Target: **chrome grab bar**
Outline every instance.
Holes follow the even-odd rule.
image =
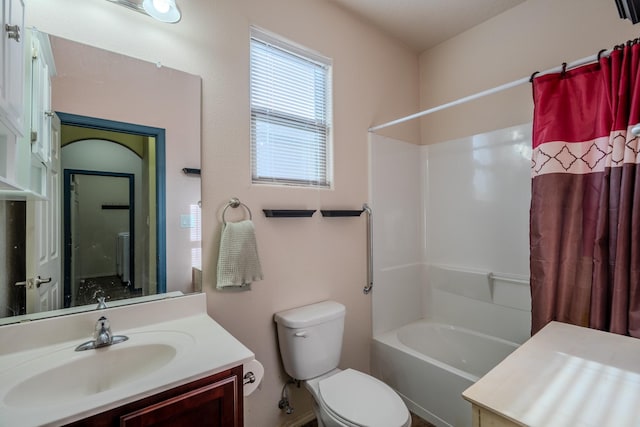
[[[373,285],[373,248],[372,244],[373,234],[372,215],[372,211],[370,207],[365,203],[363,206],[363,210],[367,216],[367,282],[363,290],[363,294],[368,294],[371,292]]]
[[[530,280],[524,278],[520,278],[515,276],[511,276],[504,274],[490,272],[488,275],[488,279],[491,281],[500,281],[529,286],[530,284]]]

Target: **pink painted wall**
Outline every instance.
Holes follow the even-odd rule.
[[[541,71],[596,54],[602,49],[610,49],[615,45],[638,37],[638,26],[633,26],[630,20],[620,20],[614,0],[528,0],[521,4],[425,52],[420,55],[420,94],[421,110],[429,108],[529,76],[536,71]],[[422,144],[441,142],[531,122],[533,107],[530,83],[428,116],[421,120]]]
[[[105,1],[49,0],[29,0],[26,23],[53,34],[192,73],[202,77],[202,129],[203,271],[209,314],[252,350],[265,367],[266,372],[262,388],[245,400],[245,425],[250,426],[274,426],[293,421],[310,412],[310,400],[305,389],[293,389],[294,416],[286,416],[276,408],[285,377],[279,357],[273,315],[277,311],[329,298],[345,304],[347,308],[345,338],[341,365],[368,371],[371,330],[371,298],[361,293],[366,280],[366,238],[364,218],[322,218],[319,213],[307,219],[267,219],[260,210],[271,208],[359,208],[369,199],[367,128],[418,110],[418,57],[414,52],[326,0],[179,0],[183,20],[175,25],[160,24],[150,18]],[[255,25],[285,37],[333,59],[334,139],[334,189],[320,190],[252,185],[250,181],[249,58],[249,25]],[[222,210],[229,199],[236,196],[252,209],[265,279],[254,284],[250,292],[225,293],[214,290]],[[418,122],[392,129],[391,136],[415,143],[419,142]],[[174,113],[170,104],[155,102],[152,111],[165,111],[158,121],[169,120]],[[170,255],[178,250],[170,246]]]

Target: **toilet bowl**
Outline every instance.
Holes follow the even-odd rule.
[[[345,306],[333,301],[325,301],[280,312],[274,315],[274,320],[277,324],[278,340],[285,371],[294,379],[303,381],[306,389],[310,392],[314,400],[314,410],[320,427],[409,427],[411,423],[410,413],[399,395],[385,383],[355,369],[337,369],[341,353],[344,327]]]
[[[320,427],[410,427],[411,423],[410,413],[401,398],[386,384],[368,375],[353,369],[342,370],[336,370],[328,374],[304,382],[305,388],[311,393],[314,400],[314,411]]]

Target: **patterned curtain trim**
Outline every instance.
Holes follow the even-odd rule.
[[[533,150],[531,172],[533,178],[542,175],[554,173],[563,173],[579,175],[593,173],[602,172],[607,168],[620,167],[624,164],[640,164],[640,147],[639,138],[631,133],[631,125],[627,131],[613,131],[610,136],[597,138],[593,140],[580,142],[573,142],[553,141],[544,143],[538,146]]]

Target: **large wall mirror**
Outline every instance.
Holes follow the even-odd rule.
[[[201,77],[54,36],[48,34],[56,70],[51,83],[51,108],[60,118],[61,159],[59,188],[60,218],[60,265],[61,281],[54,310],[33,310],[15,284],[25,280],[25,236],[30,227],[29,203],[44,203],[36,201],[0,201],[0,237],[4,236],[5,245],[0,250],[0,261],[6,266],[4,274],[0,274],[0,289],[0,324],[64,314],[96,308],[99,297],[105,297],[107,305],[139,302],[167,295],[177,295],[201,291],[200,162],[201,118]]]

